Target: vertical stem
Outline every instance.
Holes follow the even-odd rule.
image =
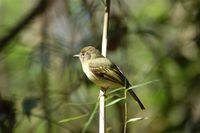
[[[102,55],[106,57],[107,47],[107,34],[109,25],[109,21],[110,5],[110,0],[106,0],[105,10],[104,19],[103,29],[102,42]],[[101,89],[103,90],[100,90],[100,99],[99,103],[100,101],[99,114],[99,133],[105,133],[106,126],[105,125],[105,90],[104,92],[102,87]]]
[[[106,129],[105,124],[105,98],[104,94],[105,96],[105,91],[101,90],[100,91],[100,95],[99,93],[100,97],[100,101],[98,102],[100,102],[99,111],[99,133],[105,133],[105,127]]]
[[[124,108],[124,132],[122,133],[126,133],[127,129],[127,125],[128,113],[128,109],[127,105],[128,107],[127,103],[126,99],[127,101],[127,91],[128,90],[124,89],[124,95],[125,99]]]
[[[109,12],[110,8],[110,0],[106,0],[106,4],[104,18],[103,32],[102,39],[102,55],[106,57],[107,49],[107,36],[109,24],[109,16],[110,10]]]

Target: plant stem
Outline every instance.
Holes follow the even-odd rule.
[[[106,0],[105,10],[104,17],[103,31],[102,40],[102,55],[106,57],[107,49],[107,36],[109,24],[109,20],[110,8],[110,0]],[[100,101],[99,114],[99,133],[105,133],[106,126],[105,125],[105,93],[107,92],[102,90],[104,89],[100,90],[100,99],[99,103]]]
[[[127,127],[128,114],[128,110],[127,99],[127,91],[128,90],[124,89],[124,98],[126,99],[124,105],[124,133],[126,133]]]

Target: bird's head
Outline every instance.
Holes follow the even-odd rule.
[[[79,57],[80,61],[83,62],[88,60],[97,58],[102,57],[102,56],[99,50],[98,50],[94,47],[90,46],[86,46],[88,47],[84,47],[83,50],[82,48],[79,54],[74,55],[74,57]]]

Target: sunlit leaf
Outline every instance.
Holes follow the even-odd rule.
[[[143,83],[132,86],[128,88],[129,89],[127,90],[132,89],[144,86],[155,82],[158,82],[160,80],[154,80],[150,81]],[[118,88],[111,91],[106,94],[109,95],[118,91],[126,89],[123,87],[119,88]]]
[[[118,88],[111,91],[106,94],[109,95],[118,91],[126,89],[123,87],[119,88]]]
[[[83,133],[85,133],[92,121],[94,117],[95,113],[96,113],[99,106],[99,102],[97,102],[88,120],[85,124],[83,129],[82,132]]]
[[[156,82],[160,81],[158,80],[153,80],[151,81],[150,81],[143,83],[132,86],[128,88],[128,90],[140,87],[150,84]]]
[[[121,98],[119,98],[107,104],[106,103],[106,107],[108,107],[117,103],[123,100],[125,100],[125,98],[123,97]]]
[[[83,118],[87,116],[88,116],[88,114],[84,114],[84,115],[77,116],[69,118],[59,121],[60,123],[64,123],[76,120]]]
[[[132,118],[125,122],[127,123],[136,122],[141,120],[148,119],[148,117],[140,117],[136,118]]]

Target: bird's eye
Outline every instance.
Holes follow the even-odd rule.
[[[82,57],[85,56],[85,53],[82,53]]]

